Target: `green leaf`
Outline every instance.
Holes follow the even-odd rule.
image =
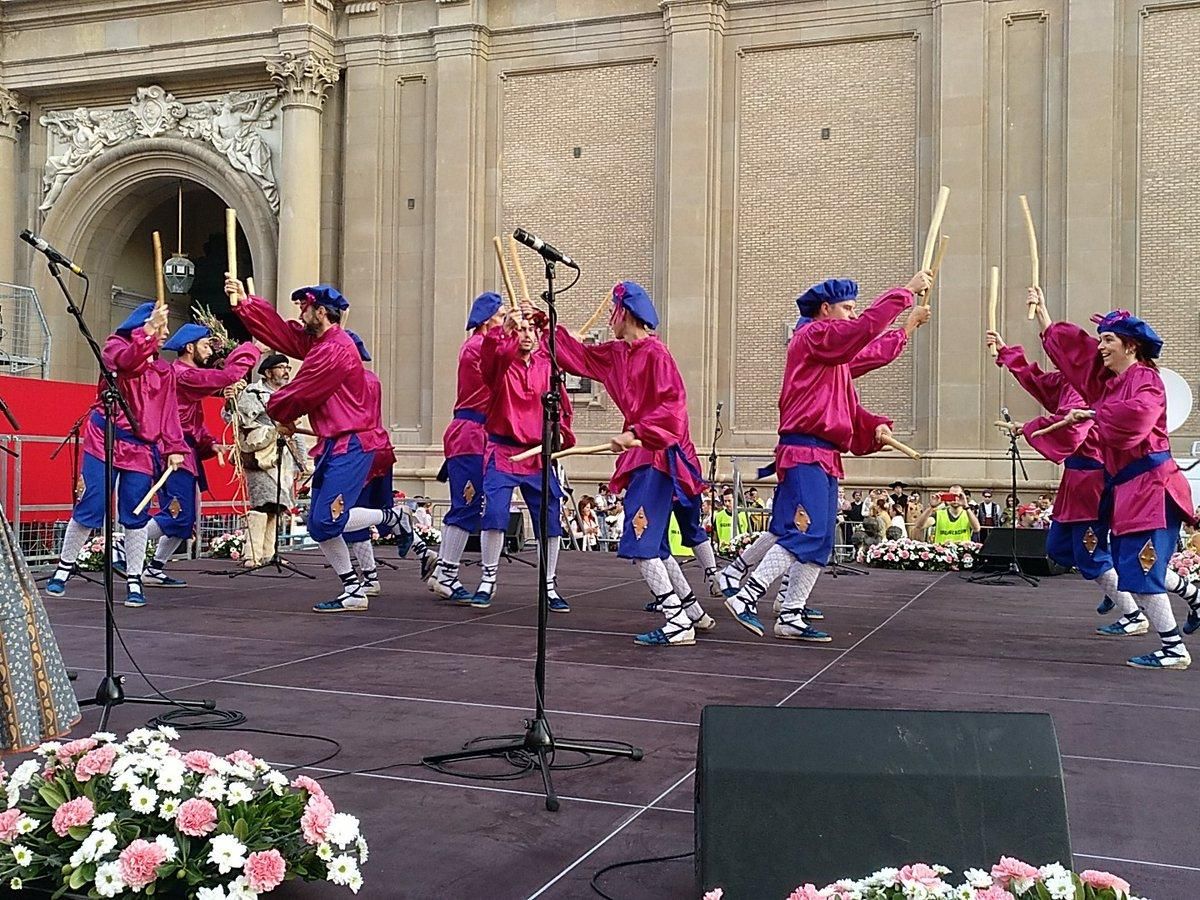
[[[86,882],[83,866],[72,872],[67,884],[70,889],[76,890],[82,887]]]
[[[38,789],[38,793],[52,809],[56,809],[66,801],[65,794],[55,787],[48,783],[44,783]]]
[[[68,829],[69,836],[73,839],[81,842],[91,833],[91,829],[86,826],[75,826]]]

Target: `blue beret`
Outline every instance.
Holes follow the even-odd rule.
[[[210,328],[194,323],[187,323],[180,327],[163,345],[163,349],[179,352],[183,351],[188,343],[192,343],[211,336],[212,332]]]
[[[309,303],[323,306],[341,311],[347,310],[350,304],[347,300],[336,288],[326,284],[300,288],[292,293],[291,299],[303,305]]]
[[[1109,332],[1138,341],[1144,348],[1147,356],[1152,359],[1160,355],[1163,345],[1163,341],[1150,325],[1126,310],[1118,309],[1103,315],[1093,315],[1092,320],[1097,326],[1097,333]]]
[[[371,357],[361,337],[354,331],[347,329],[345,333],[353,340],[362,361],[371,361]]]
[[[501,308],[503,301],[499,294],[492,292],[486,292],[481,294],[473,301],[466,326],[466,330],[473,330],[491,319]]]
[[[857,299],[858,293],[858,284],[851,279],[834,279],[826,280],[811,287],[798,297],[796,301],[798,308],[803,315],[810,316],[819,310],[820,306],[824,303],[835,303],[849,301]]]
[[[127,318],[114,330],[118,333],[125,332],[131,332],[135,329],[144,326],[149,319],[156,305],[154,301],[150,301],[142,304],[133,310]]]
[[[632,281],[623,281],[614,286],[612,293],[614,304],[625,309],[649,329],[656,329],[659,323],[659,319],[651,298],[642,286]]]

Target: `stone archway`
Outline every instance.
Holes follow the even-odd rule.
[[[45,218],[41,233],[86,270],[92,281],[87,322],[101,342],[106,334],[108,299],[113,284],[112,263],[134,228],[160,200],[163,180],[189,180],[208,188],[237,212],[255,264],[256,288],[266,296],[275,295],[278,236],[278,222],[260,188],[247,176],[230,168],[224,158],[205,146],[175,137],[131,141],[106,151],[74,176]],[[50,377],[86,381],[95,376],[95,362],[75,332],[74,322],[66,312],[59,289],[42,266],[35,266],[34,285],[42,302],[53,339]]]

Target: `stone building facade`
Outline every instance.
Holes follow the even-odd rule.
[[[1006,338],[1034,344],[1022,301],[1030,263],[1016,195],[1028,194],[1040,239],[1042,279],[1053,315],[1085,322],[1092,312],[1128,306],[1160,326],[1168,341],[1165,362],[1195,386],[1200,378],[1194,298],[1200,291],[1200,0],[55,0],[0,0],[0,233],[35,228],[92,272],[90,320],[98,332],[113,324],[112,287],[150,292],[142,232],[159,218],[173,235],[175,184],[205,190],[238,211],[259,292],[284,298],[296,285],[336,282],[354,304],[351,323],[374,349],[404,479],[427,481],[440,463],[440,435],[453,405],[455,358],[470,297],[499,283],[491,237],[522,224],[578,258],[584,275],[559,304],[564,323],[582,325],[616,279],[634,278],[651,288],[689,389],[694,439],[706,456],[717,403],[724,404],[722,454],[751,456],[772,446],[779,376],[798,291],[831,274],[856,277],[868,296],[907,279],[915,268],[939,184],[953,189],[943,231],[951,238],[934,303],[935,317],[898,364],[863,381],[865,403],[895,416],[897,433],[927,455],[920,463],[889,456],[850,464],[858,482],[999,482],[1007,476],[1003,440],[991,425],[1001,404],[1024,418],[1034,407],[982,350],[988,267],[1001,266]],[[93,374],[40,262],[13,241],[0,240],[0,281],[35,285],[56,333],[52,375],[83,380]],[[575,395],[581,442],[603,439],[620,424],[606,396],[597,391]],[[522,259],[533,291],[541,285],[541,263],[531,254]],[[611,461],[579,462],[577,480],[595,478]],[[1182,450],[1200,430],[1194,415],[1175,436]],[[1036,479],[1054,478],[1050,466],[1034,466]]]

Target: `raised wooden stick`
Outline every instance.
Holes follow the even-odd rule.
[[[238,279],[237,266],[237,221],[236,210],[227,207],[226,213],[227,272],[230,278],[234,280]],[[230,306],[237,306],[237,294],[229,294]]]
[[[519,246],[515,238],[510,234],[508,237],[509,251],[512,257],[513,266],[516,273],[520,290],[520,300],[524,303],[531,303],[526,277],[520,258],[518,250]]]
[[[999,267],[993,265],[990,270],[989,295],[988,317],[989,331],[997,332],[997,312],[999,293]],[[989,349],[993,358],[998,357],[998,347],[993,343]]]
[[[556,452],[552,454],[552,459],[556,460],[565,457],[581,455],[591,455],[612,452],[609,442],[595,445],[583,446],[577,446]],[[531,448],[510,458],[511,462],[520,462],[533,458],[541,453],[541,446]],[[638,447],[642,446],[641,441],[635,441],[633,446]]]
[[[586,338],[589,333],[601,316],[611,301],[611,296],[604,296],[594,312],[584,325],[578,330],[577,335],[580,339]]]
[[[253,278],[252,276],[246,278],[245,285],[246,283],[246,290],[248,295],[256,295],[256,291]]]
[[[1069,418],[1064,418],[1032,433],[1029,437],[1039,437],[1073,424]]]
[[[157,493],[163,486],[166,482],[171,474],[176,470],[176,466],[170,464],[165,471],[149,490],[149,491],[134,509],[134,514],[139,515],[149,504]]]
[[[924,294],[923,305],[929,307],[931,302],[934,284],[944,258],[949,239],[947,235],[941,235],[938,244],[933,260],[931,271],[931,283],[930,287]]]
[[[1036,232],[1026,195],[1019,195],[1019,201],[1024,218],[1031,261],[1031,286],[1040,288],[1040,262]],[[1034,304],[1028,304],[1027,319],[1031,320],[1035,318],[1036,308]]]
[[[166,303],[166,295],[165,280],[161,234],[155,230],[152,235],[155,269],[156,295],[156,307],[163,307]]]
[[[950,189],[942,185],[935,205],[925,245],[922,261],[922,270],[928,270],[932,268],[934,253],[937,245],[943,218],[950,193]]]
[[[497,236],[493,238],[493,243],[502,278],[511,306],[516,309],[518,305],[512,282],[508,270],[502,243],[500,237]]]
[[[921,455],[915,450],[891,436],[883,436],[881,443],[898,451],[914,460],[921,458]]]

